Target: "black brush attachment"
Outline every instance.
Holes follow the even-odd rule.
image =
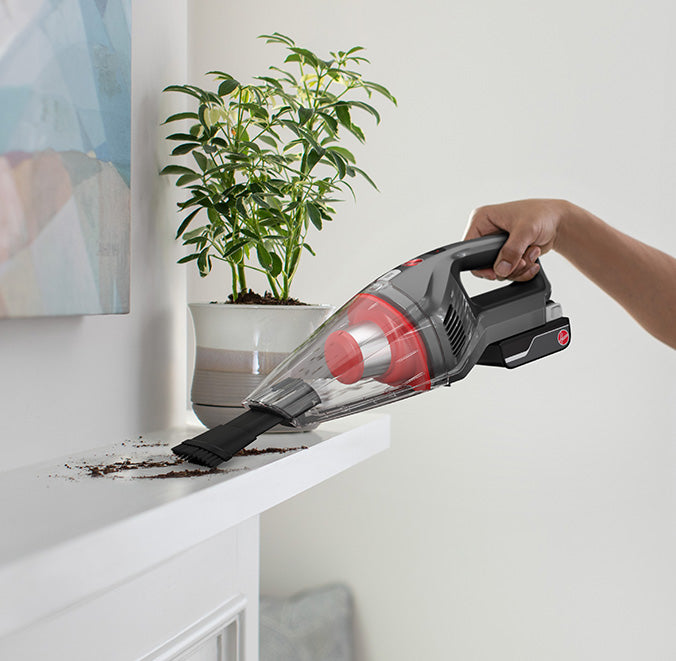
[[[226,461],[255,440],[260,435],[280,423],[288,424],[294,419],[318,404],[321,400],[315,390],[301,379],[295,378],[287,378],[271,388],[264,398],[250,409],[230,422],[213,428],[172,448],[175,454],[193,463],[213,468]]]
[[[193,463],[212,468],[228,460],[233,456],[252,442],[261,434],[287,419],[280,415],[268,411],[258,410],[249,410],[230,422],[213,428],[172,448],[173,453]]]

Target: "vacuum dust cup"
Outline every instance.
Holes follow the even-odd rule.
[[[311,385],[320,400],[317,404],[293,420],[292,424],[308,424],[346,415],[375,406],[395,398],[408,396],[431,388],[432,384],[427,350],[420,327],[416,328],[402,310],[383,298],[365,291],[354,297],[328,320],[314,335],[288,358],[244,402],[251,408],[279,408],[275,385],[281,379],[293,378]]]
[[[439,248],[404,263],[374,281],[345,304],[287,358],[243,401],[250,411],[234,421],[211,430],[177,447],[176,452],[191,460],[221,462],[252,441],[255,435],[278,424],[301,426],[318,423],[384,405],[464,378],[477,363],[513,368],[564,349],[569,344],[570,322],[562,314],[560,305],[550,300],[551,287],[542,269],[530,282],[516,283],[470,298],[461,284],[460,272],[493,265],[507,235],[492,235]],[[203,450],[210,453],[205,460]]]

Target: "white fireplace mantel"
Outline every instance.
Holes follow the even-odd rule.
[[[195,549],[228,530],[251,530],[257,548],[245,550],[251,561],[233,560],[229,566],[208,568],[199,566],[185,567],[186,576],[199,577],[200,571],[235,572],[258,567],[258,514],[386,449],[389,445],[389,420],[386,416],[365,414],[327,423],[314,432],[299,434],[265,434],[251,448],[280,448],[306,446],[303,450],[234,458],[222,467],[224,472],[203,476],[150,479],[142,476],[183,469],[187,466],[127,471],[93,478],[80,466],[107,463],[129,458],[133,461],[171,458],[170,446],[201,431],[195,427],[156,433],[48,463],[0,473],[0,531],[0,658],[24,649],[42,623],[56,622],[65,613],[85,612],[88,603],[127,584],[171,561],[175,577],[180,559],[196,553]],[[254,641],[257,622],[257,604],[250,603],[248,640]],[[137,637],[150,650],[167,642],[144,632]],[[97,651],[96,658],[126,658],[131,646],[106,655]],[[257,645],[253,641],[247,658],[255,658]],[[245,533],[234,539],[236,549],[242,546]],[[258,585],[258,574],[246,585]],[[112,617],[124,617],[106,607]],[[81,658],[92,658],[90,648]]]

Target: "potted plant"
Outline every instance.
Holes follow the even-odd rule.
[[[193,109],[168,116],[164,123],[188,126],[185,130],[167,135],[168,140],[179,142],[171,153],[182,161],[165,166],[160,174],[177,175],[176,185],[186,190],[187,198],[177,204],[182,213],[176,235],[190,251],[178,263],[194,262],[203,278],[210,273],[215,260],[226,263],[230,270],[230,291],[227,304],[190,304],[196,331],[197,354],[192,390],[193,410],[208,427],[223,423],[241,412],[241,402],[283,358],[318,327],[331,312],[330,306],[307,306],[290,297],[290,288],[304,251],[315,254],[307,239],[312,226],[318,230],[333,218],[337,192],[353,190],[348,180],[359,175],[375,187],[370,177],[356,165],[355,155],[340,142],[348,134],[364,143],[364,132],[354,121],[363,112],[380,122],[379,112],[369,102],[374,93],[396,104],[396,100],[383,85],[365,80],[357,69],[366,62],[362,46],[332,53],[324,60],[280,33],[262,36],[267,42],[284,46],[286,56],[280,66],[272,65],[268,73],[245,85],[223,71],[209,71],[216,83],[214,91],[191,85],[171,85],[164,90],[189,96]],[[253,271],[264,275],[269,289],[259,296],[247,287],[247,275]]]

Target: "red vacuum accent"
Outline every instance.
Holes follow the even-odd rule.
[[[364,323],[375,323],[381,328],[389,344],[391,355],[390,366],[385,374],[374,378],[383,383],[394,386],[406,384],[419,391],[429,390],[431,386],[426,350],[422,341],[415,329],[401,311],[373,294],[357,294],[348,311],[348,321],[353,325]],[[362,377],[364,366],[362,352],[356,340],[345,330],[333,332],[327,339],[324,348],[326,363],[333,376],[342,383],[353,384]]]
[[[347,384],[355,383],[362,378],[364,367],[363,356],[359,345],[352,335],[343,329],[330,334],[325,343],[324,349],[325,361],[331,373],[341,382]]]

